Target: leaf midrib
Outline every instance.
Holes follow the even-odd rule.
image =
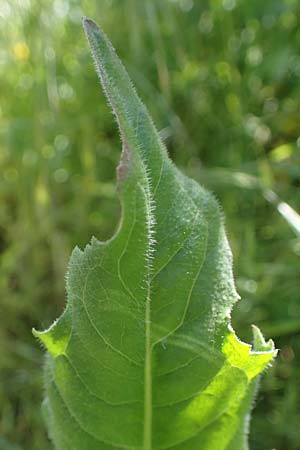
[[[151,274],[151,265],[148,260],[148,282],[145,315],[145,335],[146,341],[145,350],[144,393],[144,425],[143,450],[152,450],[152,416],[153,412],[152,395],[152,354],[154,347],[163,339],[160,339],[152,343],[151,334],[151,286],[153,281],[157,274]],[[183,316],[181,321],[174,329],[169,332],[167,336],[171,335],[183,325],[189,305],[189,301],[190,297],[205,261],[207,252],[208,232],[208,226],[205,244],[205,249],[201,263],[191,287]],[[183,188],[186,194],[196,211],[194,219],[193,231],[195,226],[196,220],[200,213],[199,208],[193,198],[189,195],[187,190]],[[151,184],[147,174],[146,178],[149,187],[152,185]],[[150,201],[154,202],[154,198],[150,198],[148,208],[151,209]],[[159,180],[155,188],[155,192],[162,176],[161,172]],[[152,230],[149,230],[149,241],[151,244],[151,239],[150,235]],[[154,193],[149,188],[150,194],[150,195]],[[166,265],[168,264],[172,258],[170,258]],[[151,217],[151,212],[149,214]],[[184,243],[188,240],[186,239]]]

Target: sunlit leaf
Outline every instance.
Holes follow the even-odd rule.
[[[123,145],[121,160],[118,170],[118,190],[122,206],[122,216],[119,228],[110,241],[100,243],[95,237],[83,251],[75,247],[70,261],[67,281],[68,301],[66,311],[55,324],[44,332],[35,332],[48,350],[45,377],[46,391],[44,409],[50,435],[58,450],[107,450],[111,449],[238,450],[246,449],[249,414],[256,378],[276,355],[272,341],[266,343],[258,329],[254,329],[254,349],[238,340],[230,325],[230,312],[238,297],[233,283],[231,254],[225,234],[222,214],[215,198],[194,181],[182,175],[171,162],[145,107],[136,95],[126,72],[105,35],[91,20],[84,19],[84,25],[101,83],[118,122]]]

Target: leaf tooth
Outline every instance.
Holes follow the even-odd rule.
[[[64,353],[68,345],[72,331],[72,306],[70,302],[68,302],[64,311],[62,315],[57,319],[54,322],[49,328],[44,331],[39,331],[34,328],[32,330],[33,335],[39,339],[43,346],[48,350],[50,354],[54,357],[58,356],[60,354]]]
[[[270,339],[267,341],[265,340],[263,335],[261,331],[256,325],[252,325],[253,343],[253,348],[255,352],[274,352],[274,356],[276,356],[277,351],[275,347],[274,343],[272,339]]]

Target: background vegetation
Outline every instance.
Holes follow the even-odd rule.
[[[300,218],[296,211],[300,206],[300,90],[300,4],[298,0],[81,0],[0,0],[0,55],[1,98],[0,121],[0,187],[1,329],[0,334],[1,404],[0,450],[50,450],[40,412],[42,352],[31,335],[31,327],[45,328],[61,313],[65,300],[64,275],[69,255],[76,243],[83,247],[93,235],[103,240],[111,235],[118,221],[119,207],[115,191],[115,170],[120,154],[120,144],[116,127],[99,87],[81,26],[81,15],[92,16],[107,32],[123,60],[143,99],[148,106],[176,164],[216,193],[225,211],[228,234],[233,251],[236,281],[242,300],[234,310],[233,323],[241,338],[251,341],[250,323],[258,324],[267,337],[272,336],[281,351],[276,363],[263,378],[251,426],[251,449],[300,450],[300,279]]]

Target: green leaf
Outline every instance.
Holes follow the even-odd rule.
[[[250,406],[257,377],[270,362],[276,353],[271,341],[266,343],[258,329],[254,331],[255,349],[239,341],[230,326],[230,311],[238,298],[232,275],[232,259],[225,233],[222,213],[215,198],[195,182],[181,174],[171,162],[145,107],[138,97],[122,64],[104,33],[90,20],[84,18],[83,23],[103,89],[116,116],[123,144],[121,160],[118,170],[118,190],[122,206],[122,218],[116,234],[108,242],[99,242],[95,237],[83,252],[76,247],[71,256],[67,280],[68,303],[64,314],[47,331],[35,332],[48,350],[45,372],[45,393],[44,410],[51,438],[59,450],[163,449],[184,450],[246,450]]]

